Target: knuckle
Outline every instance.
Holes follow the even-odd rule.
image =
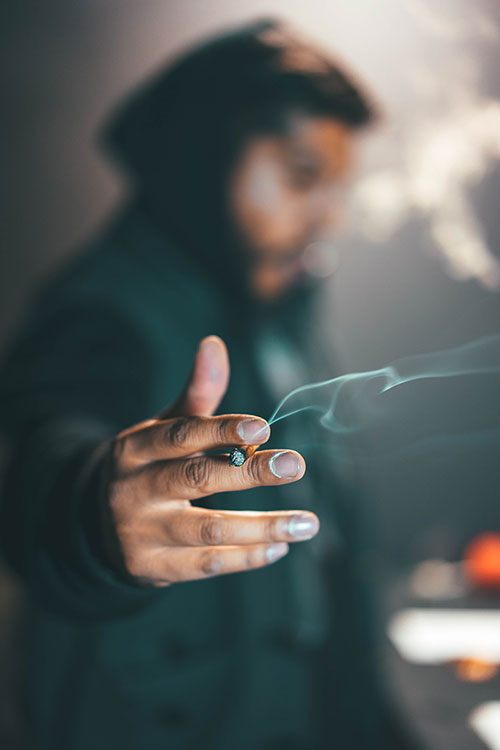
[[[248,478],[255,484],[261,484],[265,482],[265,466],[259,457],[252,457],[245,465]]]
[[[192,429],[198,418],[193,417],[183,417],[174,420],[166,424],[164,437],[167,442],[176,447],[182,447],[187,443]]]
[[[201,572],[205,575],[214,575],[218,573],[222,570],[223,565],[223,561],[222,556],[218,553],[210,552],[203,552],[200,558],[200,568]]]
[[[283,522],[278,518],[272,516],[268,516],[265,521],[264,531],[266,539],[273,540],[280,537],[280,533],[282,529]]]
[[[245,563],[247,568],[253,568],[261,566],[263,564],[264,556],[262,550],[257,548],[247,550],[245,558]]]
[[[234,432],[233,421],[229,418],[220,418],[217,423],[216,431],[218,440],[222,444],[234,441]]]
[[[185,465],[184,472],[184,479],[187,486],[191,489],[201,491],[207,486],[208,482],[209,474],[207,461],[202,457],[189,460]]]
[[[222,543],[224,534],[222,521],[220,519],[209,516],[202,520],[199,531],[199,536],[201,544],[216,545]]]

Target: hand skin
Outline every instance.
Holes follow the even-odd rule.
[[[216,336],[209,336],[201,341],[188,382],[176,403],[153,419],[137,424],[117,435],[108,446],[102,466],[101,527],[108,561],[112,567],[142,585],[167,586],[177,582],[200,579],[262,567],[288,553],[288,543],[312,538],[320,528],[316,514],[304,511],[217,511],[193,506],[191,502],[215,493],[248,489],[256,486],[285,484],[300,479],[306,470],[303,456],[294,451],[260,450],[248,459],[242,467],[230,467],[227,454],[204,456],[204,451],[223,451],[238,445],[264,443],[269,437],[269,425],[259,417],[238,414],[212,416],[226,390],[229,378],[229,360],[224,342]],[[247,432],[252,429],[258,433],[253,436]]]

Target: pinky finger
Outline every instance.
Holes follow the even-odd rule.
[[[289,547],[286,541],[268,544],[228,546],[187,547],[167,548],[158,553],[156,578],[158,582],[169,583],[203,579],[229,573],[240,572],[260,568],[278,560],[288,552]]]

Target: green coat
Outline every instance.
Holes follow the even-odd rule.
[[[30,610],[25,646],[27,715],[36,750],[119,750],[314,748],[389,748],[372,665],[372,621],[359,561],[363,559],[357,528],[358,502],[331,472],[320,480],[321,466],[309,460],[306,478],[295,485],[218,496],[203,503],[208,507],[263,510],[299,508],[316,510],[322,522],[321,534],[310,542],[293,545],[285,559],[259,570],[165,587],[139,587],[106,568],[96,538],[95,477],[82,481],[78,470],[95,445],[122,429],[157,413],[181,391],[200,338],[218,333],[228,344],[232,366],[231,385],[219,411],[254,413],[268,417],[277,400],[258,366],[261,336],[278,347],[287,342],[278,320],[273,331],[236,316],[221,289],[194,263],[183,255],[133,206],[117,217],[85,254],[61,271],[40,295],[4,366],[1,382],[2,423],[12,448],[2,508],[1,540],[4,557],[21,576],[29,592]],[[293,430],[309,429],[290,419],[288,434],[276,429],[273,444],[292,447]]]

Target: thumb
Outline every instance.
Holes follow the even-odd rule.
[[[175,416],[210,416],[215,412],[227,389],[230,370],[229,359],[226,346],[222,339],[213,335],[202,339],[195,357],[191,373],[184,389],[177,401],[158,417],[163,418]]]

